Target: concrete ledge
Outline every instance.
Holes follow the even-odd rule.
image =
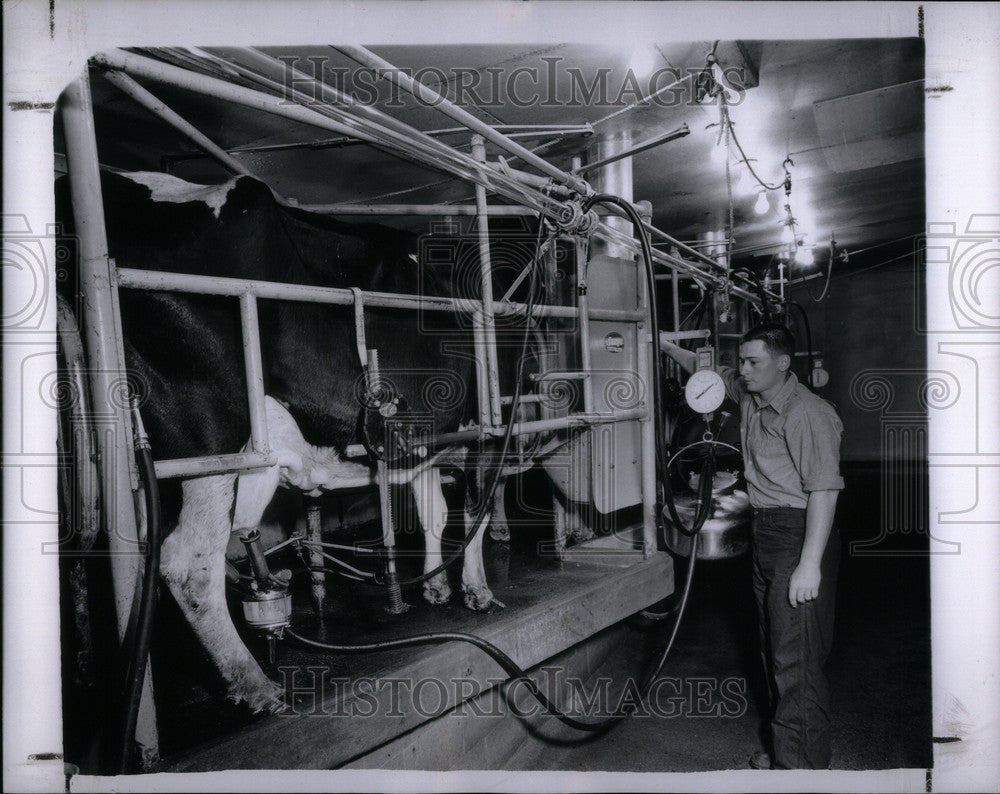
[[[467,644],[452,642],[411,651],[366,678],[368,686],[325,695],[320,688],[300,696],[284,714],[262,719],[239,732],[164,762],[160,770],[178,772],[235,769],[326,769],[339,767],[442,715],[459,702],[476,697],[508,677],[490,656]],[[529,584],[539,593],[528,605],[498,614],[473,632],[497,645],[525,669],[538,665],[673,592],[673,566],[669,554],[659,553],[625,568],[568,563]],[[316,677],[324,677],[324,656],[317,654],[301,666]],[[442,686],[386,686],[386,680],[441,682]],[[457,678],[471,682],[460,687],[453,685]],[[413,631],[399,630],[393,636],[405,636]],[[442,626],[443,630],[462,628]]]

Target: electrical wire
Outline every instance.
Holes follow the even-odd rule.
[[[743,161],[754,178],[764,189],[774,191],[783,189],[785,184],[770,185],[762,180],[750,164],[750,160],[743,149],[735,133],[731,120],[729,121],[730,134],[742,157]]]
[[[808,293],[811,300],[816,303],[821,302],[825,299],[829,288],[834,262],[836,257],[833,251],[833,246],[831,246],[831,258],[828,264],[826,278],[824,286],[819,296],[817,297],[812,293],[811,286],[806,282],[805,284],[807,293]]]
[[[805,310],[799,303],[790,300],[784,305],[795,307],[801,316],[805,332],[807,351],[807,363],[808,367],[807,374],[807,381],[811,376],[813,368],[813,357],[812,346],[811,329],[808,316]]]
[[[742,454],[739,449],[727,443],[715,440],[706,440],[704,439],[685,446],[679,450],[672,456],[668,462],[668,467],[673,464],[677,457],[686,451],[697,446],[708,444],[724,447],[738,454]]]

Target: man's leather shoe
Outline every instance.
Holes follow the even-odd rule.
[[[749,766],[755,769],[768,770],[773,769],[772,761],[770,755],[764,751],[759,751],[752,754],[749,759]]]

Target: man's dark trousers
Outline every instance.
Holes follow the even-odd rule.
[[[828,685],[823,669],[832,642],[836,586],[840,554],[839,534],[835,526],[831,531],[821,564],[821,580],[818,598],[792,608],[788,600],[789,580],[799,561],[806,530],[806,510],[797,508],[753,508],[753,581],[757,605],[763,663],[768,682],[773,746],[773,767],[780,769],[796,768],[825,769],[830,766],[831,752]]]

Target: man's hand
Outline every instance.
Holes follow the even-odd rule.
[[[821,579],[820,566],[810,563],[800,562],[790,577],[788,597],[791,607],[796,608],[798,604],[803,604],[818,597]]]

